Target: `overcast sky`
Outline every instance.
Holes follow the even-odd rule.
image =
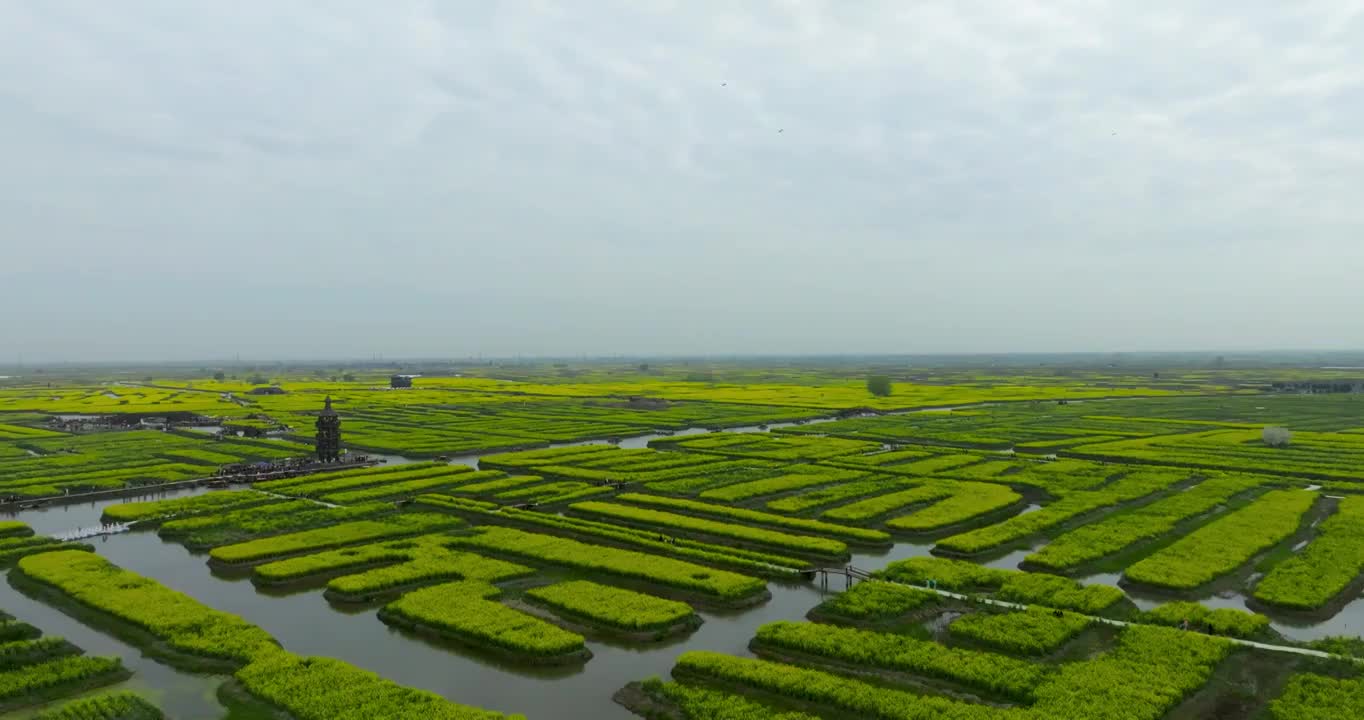
[[[243,0],[239,2],[15,0],[0,7],[0,364],[21,353],[29,360],[450,356],[515,354],[891,352],[1364,348],[1364,15],[1358,0],[1128,0],[580,1]]]

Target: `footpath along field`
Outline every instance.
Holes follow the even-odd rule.
[[[1204,376],[1187,383],[1209,394],[1131,377],[1084,389],[1033,376],[1009,389],[954,373],[961,386],[913,386],[888,399],[868,396],[859,381],[787,371],[784,382],[686,382],[666,369],[657,380],[437,378],[410,393],[336,382],[282,380],[286,393],[248,399],[252,423],[285,423],[303,441],[320,394],[333,393],[351,448],[401,453],[413,461],[314,474],[191,495],[114,501],[90,510],[106,523],[131,524],[131,534],[73,543],[0,522],[0,559],[12,587],[175,668],[224,674],[223,704],[288,720],[361,717],[493,718],[523,707],[513,692],[500,703],[460,678],[501,678],[540,698],[560,691],[617,702],[643,717],[732,720],[993,718],[1151,720],[1344,718],[1359,706],[1364,674],[1346,655],[1364,654],[1357,635],[1307,641],[1347,629],[1364,581],[1364,476],[1352,470],[1364,427],[1345,401],[1225,397]],[[297,442],[129,430],[70,434],[44,427],[39,393],[25,392],[8,419],[0,401],[1,486],[46,493],[164,481],[224,464],[283,458],[308,449]],[[156,695],[123,693],[127,671],[21,627],[0,621],[1,710],[68,698],[70,707],[43,706],[41,718],[158,718]],[[287,635],[255,615],[221,613],[210,588],[237,582],[222,608],[255,607],[242,597],[255,593],[284,609],[344,617],[381,652],[421,642],[427,668],[413,669],[391,655],[392,681],[339,638],[316,641],[336,658],[296,656]],[[132,405],[186,399],[203,408],[197,383],[115,393]],[[1255,407],[1275,408],[1293,431],[1287,448],[1267,443]],[[101,547],[152,547],[165,560],[137,559],[136,574],[109,562]],[[951,404],[952,399],[1024,402],[875,417],[864,411]],[[51,406],[108,407],[95,393],[55,391]],[[657,433],[649,442],[548,445]],[[204,394],[251,389],[209,381]],[[1127,397],[1062,404],[1034,400]],[[435,674],[455,680],[432,695]],[[743,432],[696,432],[740,425]],[[1298,630],[1322,622],[1330,633]]]

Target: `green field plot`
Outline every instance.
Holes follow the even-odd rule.
[[[252,575],[259,584],[277,584],[304,581],[320,577],[332,578],[328,584],[329,590],[345,597],[367,597],[422,584],[455,580],[477,580],[492,583],[528,576],[534,572],[526,566],[446,548],[447,536],[437,534],[407,539],[352,546],[289,558],[256,566]]]
[[[474,535],[451,538],[453,546],[517,558],[532,563],[539,563],[596,573],[609,577],[646,582],[665,588],[673,588],[719,601],[736,601],[754,597],[766,591],[761,580],[721,570],[717,570],[670,558],[576,541],[564,538],[499,527],[484,529]]]
[[[779,710],[741,695],[716,690],[700,686],[686,685],[674,682],[663,682],[656,677],[640,684],[640,691],[653,701],[675,708],[684,720],[820,720],[816,716],[800,712]]]
[[[236,616],[210,609],[186,595],[165,587],[156,582],[126,571],[91,553],[63,551],[31,556],[20,561],[15,571],[26,579],[56,590],[76,602],[150,633],[173,649],[191,655],[240,662],[245,662],[276,643],[270,636]]]
[[[692,493],[713,485],[729,484],[773,475],[781,463],[753,459],[733,460],[713,455],[647,450],[623,450],[613,446],[591,445],[529,451],[488,456],[480,461],[480,467],[502,469],[594,484],[617,483],[643,484],[662,492],[679,493]],[[748,435],[725,434],[721,436],[744,438]]]
[[[614,488],[577,481],[555,481],[508,489],[496,493],[493,497],[502,502],[516,503],[557,504],[577,501],[614,492]]]
[[[810,561],[772,553],[741,549],[732,545],[710,543],[682,538],[667,538],[657,531],[509,507],[501,507],[496,504],[438,495],[425,495],[416,500],[420,507],[455,513],[473,518],[480,522],[519,525],[550,533],[560,534],[669,555],[688,560],[766,575],[792,577],[795,572],[809,567]]]
[[[348,504],[404,499],[431,492],[446,492],[466,484],[486,482],[505,478],[506,474],[500,471],[459,471],[450,473],[413,478],[399,478],[397,474],[380,484],[367,486],[362,488],[323,494],[319,499],[327,503]],[[467,470],[467,466],[459,466]]]
[[[413,513],[388,517],[383,519],[354,521],[214,548],[210,553],[211,560],[230,565],[262,562],[294,554],[324,550],[344,546],[419,535],[441,530],[452,529],[462,525],[461,521],[445,515]]]
[[[591,518],[656,529],[669,533],[673,532],[732,540],[785,552],[832,557],[845,557],[848,553],[847,545],[840,540],[806,535],[797,535],[740,524],[702,518],[676,513],[605,502],[588,501],[573,504],[570,508],[575,514],[581,514]]]
[[[902,449],[841,457],[832,463],[840,466],[869,469],[902,464],[933,457],[940,454],[954,454],[960,451],[945,449],[927,449]]]
[[[1224,423],[1261,427],[1268,424],[1287,426],[1296,430],[1315,431],[1336,431],[1359,426],[1361,400],[1357,396],[1343,395],[1269,395],[1167,398],[1154,398],[1139,400],[1116,400],[1104,403],[1100,413],[1079,404],[1053,410],[1064,414],[1077,413],[1138,418],[1144,421],[1159,420],[1173,420],[1214,425]]]
[[[193,549],[205,549],[315,528],[324,528],[346,522],[374,518],[395,513],[395,508],[391,504],[377,503],[340,507],[327,506],[308,500],[292,500],[245,507],[231,508],[216,514],[204,514],[169,520],[161,524],[158,533],[163,538],[180,542]]]
[[[931,580],[940,588],[964,592],[982,591],[992,593],[999,599],[1020,604],[1039,605],[1091,614],[1101,613],[1125,599],[1125,593],[1115,587],[1104,585],[1085,585],[1070,579],[1053,575],[989,568],[965,561],[931,557],[918,557],[894,562],[872,575],[878,579],[924,586]]]
[[[733,434],[729,437],[712,435],[686,436],[660,439],[650,442],[651,446],[730,456],[789,462],[809,462],[871,452],[880,449],[879,443],[824,437],[789,437],[760,433]],[[726,442],[719,442],[717,438],[723,438]],[[738,442],[729,440],[738,437]]]
[[[1233,637],[1250,638],[1262,633],[1270,627],[1270,621],[1266,616],[1232,608],[1210,609],[1194,602],[1170,602],[1137,615],[1137,621],[1174,627],[1186,627],[1192,630]]]
[[[1234,475],[1207,479],[1190,489],[1126,513],[1120,513],[1105,519],[1073,530],[1053,540],[1039,551],[1027,556],[1026,561],[1036,566],[1053,570],[1068,570],[1118,552],[1137,543],[1158,538],[1175,529],[1181,522],[1209,512],[1235,496],[1257,487],[1263,482],[1261,478]]]
[[[874,623],[897,619],[917,610],[935,606],[941,602],[941,596],[935,593],[914,588],[901,584],[875,580],[867,580],[858,583],[846,591],[836,594],[816,607],[812,612],[822,618],[829,618],[852,623]]]
[[[203,670],[237,668],[236,679],[247,693],[298,720],[329,720],[342,717],[417,717],[450,720],[493,720],[504,716],[459,705],[431,693],[406,688],[338,660],[327,658],[304,658],[284,651],[270,635],[239,617],[211,609],[187,595],[120,568],[91,553],[52,552],[23,559],[16,570],[22,582],[31,583],[112,621],[118,634],[142,646],[143,650],[176,665]],[[97,672],[119,672],[115,679],[126,677],[116,659],[81,658],[102,663],[74,668],[64,675],[84,679]]]
[[[1340,433],[1295,432],[1288,447],[1271,447],[1263,441],[1261,428],[1248,429],[1229,429],[1077,446],[1066,451],[1084,457],[1105,457],[1201,468],[1236,470],[1255,473],[1266,473],[1334,480],[1364,480],[1364,436]]]
[[[163,720],[165,716],[158,707],[135,693],[124,691],[104,694],[66,703],[57,708],[34,715],[33,720]]]
[[[1232,649],[1227,641],[1165,628],[1135,626],[1123,629],[1114,648],[1083,661],[1064,664],[1051,671],[1035,664],[1040,680],[1028,690],[1034,701],[1028,708],[999,708],[905,690],[800,666],[701,651],[681,654],[672,672],[675,678],[719,684],[725,687],[799,700],[833,717],[872,717],[893,720],[928,720],[935,717],[956,720],[1072,720],[1076,718],[1122,718],[1126,720],[1157,720],[1210,680],[1214,670]],[[846,645],[826,648],[837,666],[852,662],[891,664],[908,669],[920,656],[901,657],[869,653],[853,658],[855,649]],[[1012,687],[1003,680],[1029,677],[1027,669],[1010,676],[1002,672],[991,675],[988,664],[947,666],[941,675],[933,676],[933,666],[919,671],[937,678],[950,673],[972,679],[972,668],[982,675],[980,682]],[[998,657],[1017,667],[1005,656],[977,652],[976,657]],[[818,635],[810,639],[823,651]],[[904,642],[892,634],[890,642]]]
[[[1255,599],[1273,606],[1304,610],[1310,610],[1324,606],[1343,592],[1364,572],[1364,497],[1353,496],[1342,499],[1335,513],[1317,528],[1316,535],[1304,549],[1275,566],[1254,588]]]
[[[841,521],[858,523],[871,521],[892,512],[899,511],[911,506],[935,502],[950,497],[954,494],[955,484],[947,480],[913,485],[901,490],[851,502],[826,511],[820,516],[831,521]]]
[[[158,521],[209,514],[217,514],[245,508],[283,502],[281,498],[253,490],[213,492],[200,495],[153,501],[139,501],[108,505],[103,512],[103,518],[110,522],[129,522]]]
[[[0,455],[0,496],[41,497],[84,491],[118,489],[130,486],[149,485],[213,476],[220,465],[248,461],[274,460],[303,455],[309,452],[308,448],[293,443],[269,440],[212,440],[154,431],[120,432],[41,438],[23,442],[25,450],[22,454]]]
[[[585,581],[570,581],[528,590],[525,597],[530,601],[545,606],[566,617],[584,619],[591,623],[629,632],[663,630],[694,619],[695,614],[690,606],[684,603]]]
[[[1317,494],[1301,490],[1280,490],[1267,493],[1249,505],[1216,520],[1128,568],[1124,575],[1130,580],[1161,587],[1186,590],[1196,588],[1236,569],[1259,553],[1286,539],[1298,531],[1304,515],[1311,509],[1317,498]]]
[[[448,479],[474,472],[473,468],[465,465],[448,465],[441,463],[423,463],[410,466],[395,466],[376,468],[364,468],[301,478],[261,483],[260,490],[300,497],[317,498],[382,486],[394,485],[412,481],[437,478]]]
[[[86,657],[82,650],[61,637],[43,636],[40,629],[8,619],[0,624],[0,682],[0,713],[73,695],[126,679],[130,674],[122,665],[118,657]]]
[[[949,496],[911,513],[890,518],[884,525],[891,530],[910,532],[924,532],[940,530],[971,521],[1018,504],[1023,497],[1006,486],[971,482],[961,482],[946,485],[954,492]]]
[[[708,500],[731,502],[814,487],[852,481],[865,477],[865,473],[817,465],[797,465],[786,468],[780,475],[744,482],[728,484],[701,492],[698,497]]]
[[[87,543],[63,541],[49,536],[35,535],[31,529],[23,523],[11,522],[7,528],[8,533],[0,537],[0,568],[7,567],[22,558],[30,555],[58,550],[92,551],[93,547]]]
[[[1045,666],[999,654],[948,647],[932,641],[916,639],[905,635],[810,623],[778,622],[764,625],[757,630],[753,646],[761,653],[765,650],[775,650],[855,665],[941,678],[974,688],[1024,701],[1032,700],[1034,691],[1049,671]]]
[[[328,596],[351,600],[365,600],[401,589],[454,580],[478,581],[492,583],[526,577],[533,574],[533,569],[505,561],[452,550],[439,546],[417,547],[404,561],[334,578],[327,583]]]
[[[299,656],[288,652],[277,651],[262,656],[236,673],[235,678],[251,695],[287,713],[298,720],[332,720],[338,718],[417,718],[437,720],[526,720],[521,715],[505,715],[455,703],[433,693],[401,686],[372,673],[332,658]]]
[[[953,637],[968,639],[974,643],[1006,653],[1035,656],[1045,655],[1055,651],[1089,627],[1092,622],[1087,616],[1072,614],[1057,614],[1048,608],[1032,607],[1022,612],[990,613],[974,613],[963,615],[948,625]]]
[[[1364,680],[1335,678],[1309,673],[1301,673],[1292,676],[1280,696],[1269,703],[1269,717],[1273,720],[1327,720],[1364,717]]]
[[[873,522],[888,515],[895,515],[884,523],[890,529],[908,532],[924,532],[952,526],[1009,507],[1021,500],[1021,496],[1006,486],[983,483],[931,479],[920,482],[907,482],[902,489],[853,501],[833,508],[822,513],[821,517],[828,520],[857,523]]]
[[[1061,496],[1076,491],[1093,489],[1103,485],[1126,468],[1088,461],[1069,459],[1061,459],[1047,462],[1041,461],[1024,462],[1016,472],[996,476],[994,481],[1037,488],[1055,496]]]
[[[782,464],[774,461],[744,460],[725,460],[697,468],[685,468],[686,472],[662,479],[649,480],[642,483],[651,492],[673,494],[694,495],[707,490],[730,485],[750,482],[780,475],[784,471]]]
[[[482,582],[464,581],[435,586],[408,593],[385,607],[379,617],[387,622],[396,622],[401,625],[411,624],[480,646],[504,651],[518,657],[546,660],[577,656],[586,660],[585,638],[539,618],[506,606],[493,600],[502,593],[498,588]]]
[[[1116,506],[1165,490],[1190,477],[1188,472],[1144,470],[1132,473],[1101,489],[1074,492],[1034,512],[1019,515],[999,523],[943,539],[938,544],[939,548],[959,553],[970,554],[984,552],[1053,528],[1095,511]]]
[[[1057,447],[1088,438],[1103,437],[1114,439],[1149,436],[1212,429],[1219,424],[1106,415],[1108,408],[1104,405],[1102,417],[1093,407],[1073,409],[1053,405],[1030,407],[994,408],[925,412],[866,418],[856,418],[815,425],[783,428],[777,432],[789,434],[826,434],[839,437],[899,444],[936,444],[1000,449],[1011,447]]]
[[[21,440],[60,437],[64,434],[45,429],[0,423],[0,441]]]
[[[869,544],[888,544],[890,539],[888,534],[880,531],[851,527],[815,520],[796,518],[730,506],[685,499],[645,495],[637,493],[626,493],[617,497],[616,501],[666,509],[706,516],[730,519],[741,522],[781,528],[811,534],[826,536],[850,542]]]
[[[948,444],[991,447],[1008,447],[1015,441],[1008,429],[992,423],[988,415],[979,415],[970,411],[956,412],[942,411],[864,418],[854,418],[813,425],[782,428],[777,432],[785,434],[825,434],[836,437],[896,444],[907,443]],[[1024,439],[1034,439],[1025,434]]]
[[[812,489],[766,502],[765,507],[770,510],[781,513],[801,513],[837,503],[847,502],[871,495],[916,487],[921,481],[885,476],[874,476],[863,480],[846,482],[831,486]]]
[[[878,466],[885,473],[914,476],[941,475],[950,478],[969,471],[969,467],[988,462],[994,462],[987,455],[960,452],[949,454],[942,454],[909,461]]]
[[[417,394],[415,403],[395,406],[366,397],[345,398],[353,402],[340,406],[347,417],[347,438],[352,447],[417,457],[608,438],[620,438],[693,427],[735,427],[815,417],[818,411],[783,407],[705,402],[661,402],[636,404],[626,401],[586,401],[544,397],[504,396],[449,396],[439,398]],[[451,401],[469,401],[452,406]],[[278,401],[262,401],[270,406]]]

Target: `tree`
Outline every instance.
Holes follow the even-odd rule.
[[[886,397],[891,395],[892,389],[891,379],[887,376],[881,375],[872,375],[867,378],[867,390],[873,395],[879,397]]]
[[[350,373],[346,373],[342,375],[342,380],[346,382],[354,382],[356,378],[354,374]]]
[[[1292,434],[1287,428],[1275,426],[1272,426],[1263,428],[1262,435],[1263,440],[1268,446],[1279,448],[1287,447],[1291,441]]]
[[[251,376],[248,380],[249,384],[260,385],[265,385],[269,379],[259,374],[256,374]]]
[[[218,371],[214,373],[213,377],[215,381],[223,381],[225,378],[225,373],[222,371]]]

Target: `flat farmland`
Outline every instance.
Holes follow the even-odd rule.
[[[631,383],[618,376],[436,379],[411,391],[382,389],[375,381],[276,380],[281,394],[246,395],[251,386],[211,380],[110,386],[112,398],[88,386],[0,391],[0,490],[45,502],[0,522],[0,563],[9,575],[0,593],[0,708],[25,718],[259,717],[532,718],[1100,718],[1192,720],[1215,708],[1262,720],[1317,718],[1358,701],[1357,636],[1364,572],[1359,497],[1350,494],[1364,450],[1350,399],[1196,394],[1185,388],[1115,388],[1042,382],[1001,387],[956,375],[962,386],[899,387],[899,399],[870,398],[850,380],[773,371],[774,382],[685,382],[665,376]],[[384,452],[387,464],[328,469],[223,489],[136,494],[179,479],[210,476],[221,467],[307,457],[310,423],[327,395],[342,418],[343,441],[352,452]],[[175,400],[205,412],[197,422],[285,430],[282,437],[250,438],[179,429],[57,429],[48,416],[149,415]],[[865,414],[950,397],[996,402],[950,410]],[[135,496],[64,505],[68,492],[118,488]],[[1289,427],[1287,446],[1265,443],[1265,425]],[[1247,420],[1251,407],[1271,408],[1265,423]]]

